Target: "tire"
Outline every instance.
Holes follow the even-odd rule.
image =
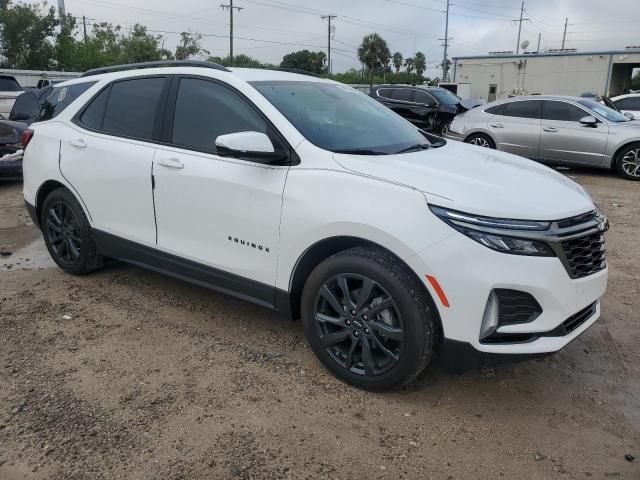
[[[94,236],[84,211],[72,193],[66,189],[62,188],[52,191],[46,198],[43,204],[40,222],[46,246],[52,258],[61,269],[68,273],[76,275],[85,275],[102,267],[104,263],[103,257],[98,254]]]
[[[333,255],[318,265],[309,276],[303,290],[301,305],[304,330],[311,347],[323,365],[337,377],[357,387],[369,390],[385,390],[398,388],[414,380],[425,368],[433,356],[439,333],[439,322],[431,297],[410,269],[389,253],[377,247],[357,247]]]
[[[636,142],[628,145],[618,152],[616,159],[616,169],[619,175],[624,178],[629,180],[640,181],[640,142]]]
[[[465,143],[472,144],[481,147],[493,149],[497,149],[495,143],[492,138],[485,134],[479,133],[477,134],[473,134],[469,136],[469,137],[465,139]]]

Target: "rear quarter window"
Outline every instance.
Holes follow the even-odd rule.
[[[17,81],[12,77],[0,77],[0,91],[5,92],[17,92],[23,90]]]
[[[95,81],[89,82],[75,84],[68,86],[58,87],[54,87],[43,103],[37,121],[45,121],[54,118],[67,108],[69,105],[83,93],[96,83]]]

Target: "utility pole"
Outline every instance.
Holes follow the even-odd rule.
[[[444,41],[443,45],[444,48],[442,66],[442,82],[448,82],[448,77],[449,63],[447,54],[448,50],[449,42],[450,38],[448,36],[449,15],[450,5],[450,0],[446,0],[446,12],[445,23],[445,35],[444,39],[439,39]]]
[[[239,11],[243,9],[243,7],[238,7],[233,5],[233,0],[229,0],[229,4],[222,4],[220,5],[223,10],[228,9],[230,14],[230,41],[229,56],[230,64],[233,65],[233,13],[234,9]]]
[[[567,32],[568,18],[566,18],[565,21],[563,37],[562,44],[562,48],[564,51],[565,47],[566,37]]]
[[[516,54],[519,54],[520,42],[522,26],[523,21],[528,21],[531,19],[527,18],[523,18],[524,12],[524,1],[522,1],[521,8],[520,19],[515,21],[519,22],[518,38],[517,39]]]
[[[538,36],[538,40],[536,53],[538,54],[540,53],[541,37],[541,31]]]
[[[320,19],[328,21],[328,50],[327,67],[327,71],[330,75],[332,73],[331,54],[331,44],[332,26],[332,22],[337,16],[333,14],[326,15],[322,15]]]
[[[84,14],[82,18],[83,24],[84,40],[85,44],[87,42],[87,38],[86,21],[86,17]]]

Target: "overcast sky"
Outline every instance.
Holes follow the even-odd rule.
[[[434,66],[442,60],[443,50],[440,39],[444,37],[446,0],[234,0],[234,5],[244,9],[235,13],[234,34],[237,38],[234,44],[235,54],[244,53],[265,62],[279,63],[284,53],[298,49],[327,50],[327,23],[319,17],[324,14],[337,14],[332,43],[332,62],[334,73],[359,66],[355,50],[365,34],[376,32],[386,39],[392,52],[399,51],[406,57],[417,51],[424,52],[429,62],[428,76],[439,76]],[[638,22],[640,15],[640,0],[527,0],[525,10],[521,41],[530,41],[529,50],[537,48],[538,33],[542,33],[541,49],[560,48],[565,18],[569,18],[566,47],[581,50],[619,49],[629,45],[640,45]],[[84,15],[96,22],[107,21],[127,27],[139,22],[163,35],[166,48],[174,48],[179,35],[170,32],[191,31],[203,34],[202,45],[214,55],[223,56],[228,55],[228,11],[223,11],[219,5],[226,0],[66,0],[66,11],[78,17]],[[452,0],[449,28],[450,56],[479,55],[492,51],[515,50],[519,24],[511,20],[519,18],[521,1],[517,0]]]

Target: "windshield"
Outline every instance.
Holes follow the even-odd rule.
[[[430,144],[418,129],[383,105],[355,89],[344,85],[317,82],[285,81],[258,81],[251,84],[264,96],[313,144],[323,149],[338,153],[370,154],[372,155],[391,154],[427,148]]]
[[[459,103],[460,99],[451,92],[445,89],[431,89],[427,91],[436,98],[439,103],[447,105],[454,105]]]
[[[0,77],[0,91],[7,92],[18,92],[24,90],[20,86],[18,82],[12,77]]]
[[[626,122],[631,120],[622,114],[617,111],[610,108],[595,101],[591,100],[584,99],[578,101],[578,103],[608,120],[614,122]]]

